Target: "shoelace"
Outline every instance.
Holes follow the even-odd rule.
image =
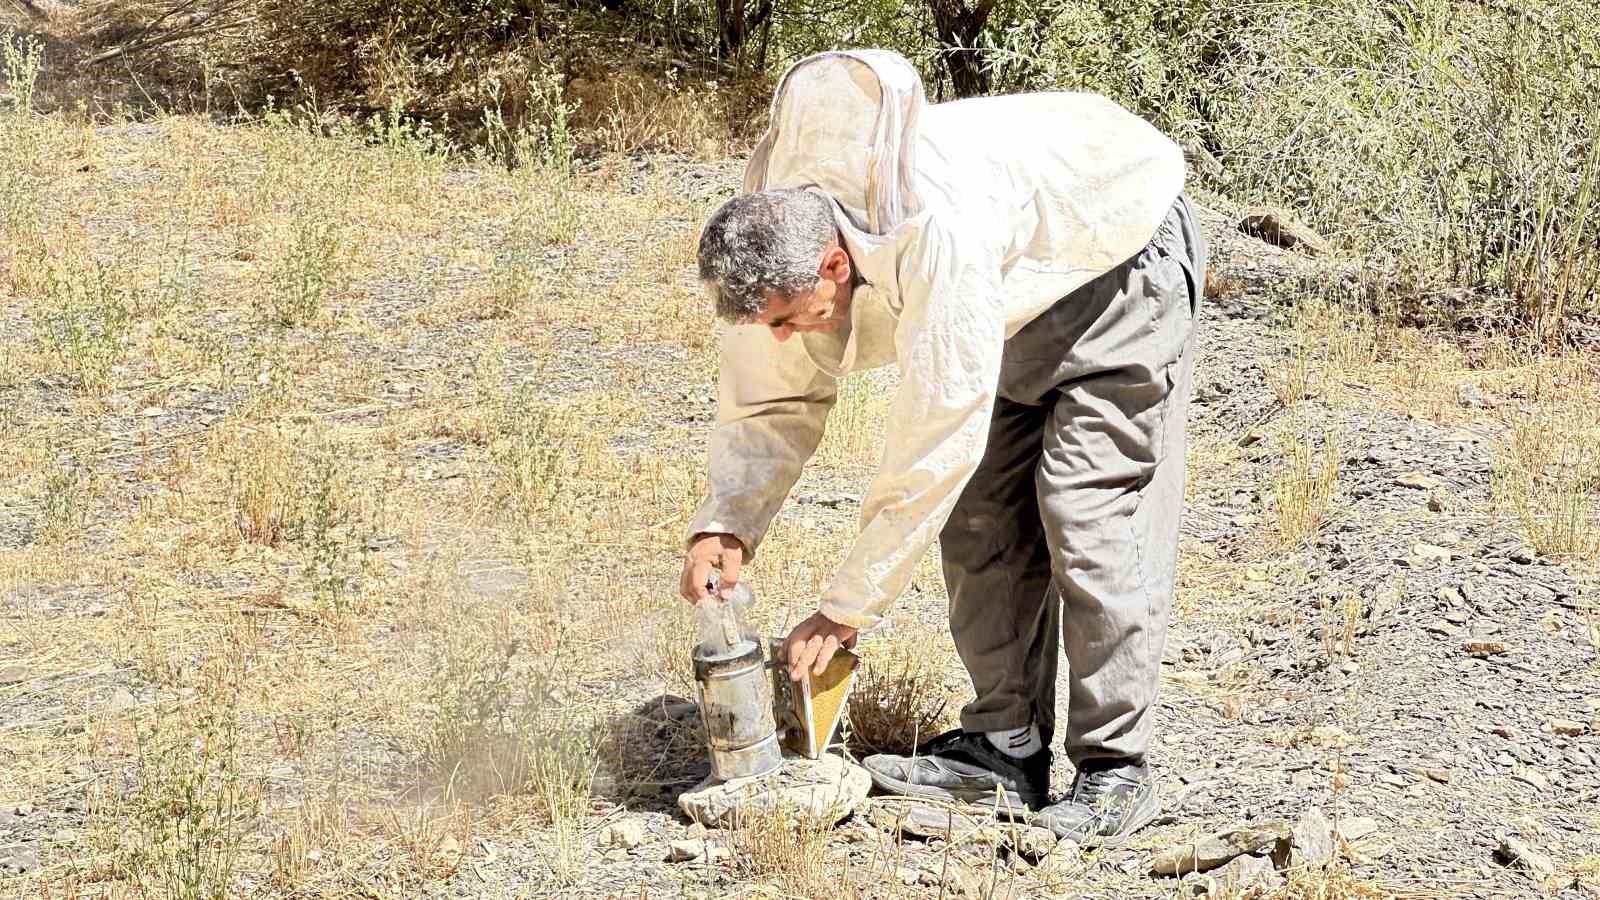
[[[1072,801],[1096,809],[1105,801],[1111,799],[1111,790],[1119,784],[1126,781],[1116,769],[1104,769],[1081,774],[1075,781],[1072,790]]]

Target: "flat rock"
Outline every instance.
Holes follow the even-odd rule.
[[[941,839],[948,840],[965,837],[969,833],[993,824],[993,819],[989,815],[962,811],[954,807],[897,798],[872,800],[867,812],[867,819],[874,826],[885,832],[923,839]]]
[[[1549,731],[1554,734],[1564,736],[1580,736],[1586,733],[1588,729],[1586,723],[1574,720],[1557,718],[1549,721]]]
[[[20,683],[31,677],[31,671],[25,666],[18,664],[0,666],[0,687]]]
[[[1500,641],[1477,639],[1464,641],[1463,648],[1468,655],[1478,658],[1486,658],[1501,655],[1509,652],[1510,648],[1506,642]]]
[[[1275,821],[1221,831],[1193,841],[1173,845],[1158,853],[1151,863],[1150,872],[1159,875],[1178,875],[1215,869],[1242,855],[1271,851],[1276,856],[1282,857],[1289,852],[1293,830],[1287,822]]]
[[[1238,226],[1240,231],[1271,244],[1288,249],[1300,249],[1312,255],[1326,253],[1329,248],[1327,241],[1310,227],[1294,219],[1286,209],[1270,206],[1256,206],[1248,209]]]
[[[1257,856],[1245,855],[1237,857],[1217,869],[1185,880],[1191,891],[1197,894],[1238,896],[1253,891],[1272,890],[1285,883],[1285,878],[1277,870],[1270,859]]]
[[[1403,487],[1420,490],[1432,490],[1442,486],[1442,481],[1435,477],[1419,472],[1409,472],[1399,475],[1395,480],[1396,485]]]
[[[838,756],[829,754],[817,760],[789,757],[776,771],[761,776],[723,781],[710,777],[679,797],[679,808],[693,821],[708,826],[729,827],[738,813],[786,809],[821,826],[830,827],[847,817],[864,802],[871,787],[871,779],[865,769]]]
[[[1297,868],[1320,868],[1332,861],[1336,850],[1332,825],[1319,808],[1312,807],[1306,810],[1292,830],[1291,850],[1288,860],[1289,866]]]
[[[0,855],[0,871],[6,871],[23,874],[38,868],[40,863],[37,853],[30,849],[24,848]]]
[[[1347,843],[1353,843],[1376,833],[1379,829],[1378,821],[1369,817],[1349,817],[1340,819],[1337,828],[1337,833],[1340,839]]]

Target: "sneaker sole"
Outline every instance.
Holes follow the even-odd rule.
[[[971,805],[976,807],[993,808],[996,804],[996,790],[992,789],[963,791],[959,792],[931,785],[920,785],[900,780],[868,769],[872,781],[881,789],[901,795]],[[1003,815],[1009,806],[1019,817],[1044,805],[1043,798],[1037,798],[1031,805],[1021,793],[1002,787],[999,792],[1003,798],[999,810]]]

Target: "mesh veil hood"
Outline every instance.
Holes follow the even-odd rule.
[[[773,97],[769,127],[755,147],[746,170],[744,188],[747,193],[772,188],[816,187],[832,197],[855,223],[871,234],[885,234],[922,210],[923,204],[915,189],[915,148],[925,95],[919,75],[904,57],[884,49],[822,52],[799,61],[783,75]]]

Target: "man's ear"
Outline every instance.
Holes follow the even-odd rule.
[[[842,286],[850,282],[852,275],[851,261],[848,254],[839,243],[833,242],[824,251],[819,275],[823,279]]]

